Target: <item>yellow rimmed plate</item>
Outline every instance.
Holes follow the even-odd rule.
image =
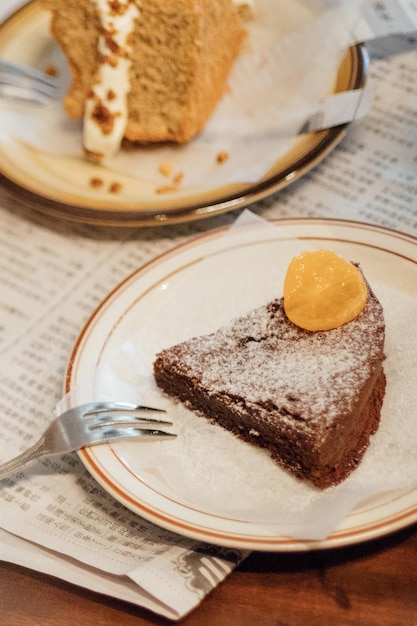
[[[174,193],[143,192],[135,179],[117,173],[117,180],[121,185],[121,191],[115,195],[104,191],[114,179],[114,174],[79,157],[52,155],[18,141],[0,140],[0,185],[6,193],[29,207],[69,220],[100,225],[123,226],[161,225],[192,221],[249,205],[285,187],[305,174],[329,154],[345,135],[346,125],[295,137],[288,152],[278,160],[262,179],[255,183],[226,185],[210,188],[196,186],[191,189],[179,189]],[[49,34],[48,27],[49,16],[41,7],[41,0],[33,0],[0,25],[0,58],[34,65],[43,69],[47,60],[53,56],[56,47]],[[361,88],[366,80],[367,56],[364,46],[356,45],[349,49],[334,80],[334,92]],[[93,189],[89,183],[93,177],[104,180],[103,191]]]

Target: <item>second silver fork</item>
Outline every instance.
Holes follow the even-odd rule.
[[[4,60],[0,60],[0,96],[8,99],[34,102],[38,104],[45,104],[54,99],[59,97],[59,83],[58,79],[35,68],[10,62]]]

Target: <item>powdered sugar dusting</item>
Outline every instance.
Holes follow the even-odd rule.
[[[261,420],[276,423],[276,408],[280,410],[280,420],[297,421],[297,430],[312,430],[317,434],[324,432],[334,419],[342,414],[349,415],[368,380],[379,367],[384,341],[384,322],[382,308],[374,296],[369,296],[367,306],[356,319],[345,325],[330,331],[312,333],[301,329],[290,322],[286,316],[281,301],[277,300],[253,311],[212,334],[194,338],[164,353],[178,369],[196,379],[211,393],[244,398],[245,410],[261,410]],[[234,409],[239,411],[239,405],[234,404]]]

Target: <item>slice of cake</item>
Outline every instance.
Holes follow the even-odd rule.
[[[355,319],[332,330],[313,332],[302,329],[291,322],[285,313],[282,299],[278,299],[253,311],[211,334],[193,338],[159,353],[154,364],[154,374],[157,385],[169,396],[184,403],[190,409],[229,430],[247,442],[267,448],[275,461],[298,477],[308,479],[321,489],[334,485],[345,479],[360,462],[372,435],[378,428],[385,389],[385,378],[383,370],[385,326],[382,307],[369,287],[364,309]]]
[[[64,104],[68,115],[74,118],[84,118],[84,145],[88,154],[98,159],[117,152],[123,137],[135,142],[155,142],[170,141],[186,143],[201,131],[227,87],[227,80],[245,36],[238,9],[231,0],[42,0],[44,7],[51,12],[51,32],[68,59],[72,77],[72,85],[65,98]]]

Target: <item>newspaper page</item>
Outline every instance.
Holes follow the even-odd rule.
[[[83,325],[106,294],[138,266],[196,234],[234,222],[237,211],[187,225],[121,231],[70,223],[25,208],[1,193],[0,198],[0,432],[2,442],[0,461],[4,461],[30,446],[52,418],[51,411],[62,395],[63,379],[69,354]],[[174,620],[186,614],[245,557],[244,551],[219,548],[182,537],[157,527],[124,508],[101,488],[84,468],[75,453],[38,462],[35,471],[25,471],[1,481],[0,558],[57,576],[76,584],[138,604]],[[369,78],[375,89],[375,98],[367,116],[351,125],[339,146],[314,170],[286,189],[250,208],[264,218],[316,216],[352,219],[379,224],[417,235],[416,153],[417,135],[416,36],[410,32],[401,36],[372,42]],[[2,6],[3,14],[19,5],[10,1]]]
[[[1,210],[0,281],[2,297],[0,305],[1,335],[1,436],[3,443],[0,460],[5,460],[29,447],[52,419],[52,409],[61,396],[66,363],[73,343],[82,325],[103,296],[129,272],[172,242],[163,238],[152,241],[152,232],[131,240],[110,242],[79,231],[76,227],[59,231],[45,217],[22,219],[14,206],[12,211]],[[41,462],[34,472],[27,471],[3,480],[0,492],[2,529],[47,548],[49,556],[52,550],[65,555],[72,564],[70,569],[66,561],[62,575],[72,577],[75,559],[79,559],[90,568],[96,568],[113,576],[127,577],[140,583],[143,594],[129,594],[144,605],[175,619],[187,612],[244,557],[239,551],[216,549],[157,528],[126,510],[101,489],[83,468],[76,454],[54,457]],[[162,604],[148,601],[156,587]],[[198,573],[206,569],[206,575],[192,581],[193,571]],[[11,560],[7,549],[0,548],[4,558]],[[73,582],[83,579],[77,574]]]

